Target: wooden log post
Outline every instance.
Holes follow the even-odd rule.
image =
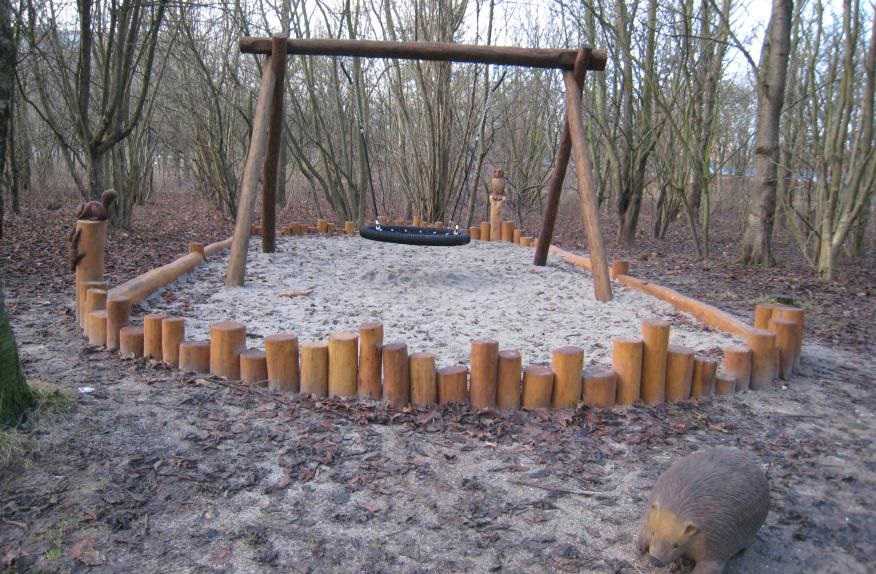
[[[498,241],[502,239],[502,228],[503,222],[502,213],[505,200],[505,180],[503,171],[497,168],[494,172],[491,182],[491,193],[489,197],[490,209],[490,241]]]
[[[727,374],[736,380],[735,392],[739,392],[748,390],[750,386],[752,363],[752,354],[749,347],[740,345],[741,346],[728,346],[723,348],[723,358],[722,367]]]
[[[299,345],[300,361],[300,392],[318,398],[326,397],[328,393],[329,354],[328,344],[324,342],[304,342]]]
[[[382,323],[372,322],[362,324],[359,328],[359,370],[358,393],[360,397],[378,400],[382,397],[381,372],[381,352],[383,344],[384,331]]]
[[[183,341],[179,347],[179,367],[182,371],[196,373],[209,373],[210,367],[210,341]]]
[[[580,203],[581,215],[586,232],[591,262],[595,296],[601,303],[612,300],[612,291],[607,262],[600,225],[593,172],[581,110],[582,104],[580,85],[573,72],[564,72],[566,109],[572,144],[572,153],[575,161]]]
[[[691,397],[695,399],[701,399],[710,398],[714,395],[715,389],[715,376],[718,364],[716,360],[694,356],[694,367],[692,384],[691,389]]]
[[[750,385],[750,390],[761,390],[769,387],[778,375],[778,365],[775,338],[775,334],[769,331],[761,329],[755,329],[748,334],[747,343],[752,352],[752,363]]]
[[[783,380],[787,381],[791,380],[793,374],[797,350],[799,346],[799,340],[801,336],[800,326],[794,320],[776,318],[776,313],[769,323],[769,331],[775,334],[776,348],[777,352],[778,374]]]
[[[143,323],[144,333],[144,357],[148,359],[163,360],[163,351],[161,339],[162,333],[162,322],[167,317],[163,314],[149,314],[144,317]]]
[[[205,245],[203,243],[195,242],[189,242],[189,253],[196,253],[200,255],[206,261],[207,257],[205,249]]]
[[[514,229],[513,231],[513,235],[512,242],[518,245],[522,244],[521,243],[522,235],[520,230],[518,229]]]
[[[491,237],[491,226],[489,222],[480,222],[480,239],[484,241],[489,241]]]
[[[123,297],[109,297],[106,304],[107,316],[107,347],[110,351],[119,349],[120,343],[120,330],[129,323],[131,308],[131,302],[129,298]]]
[[[421,227],[423,222],[422,217],[418,215],[413,215],[412,220],[412,226],[415,227]]]
[[[286,48],[286,36],[274,36],[271,41],[272,49],[270,57],[266,65],[270,66],[275,79],[271,96],[272,100],[270,107],[266,157],[264,164],[262,214],[262,248],[264,253],[273,253],[276,249],[276,195],[279,175],[280,153],[283,136],[283,114],[284,110],[283,99],[286,87],[284,81],[287,57]]]
[[[499,352],[498,361],[497,407],[501,409],[519,409],[521,402],[521,392],[522,358],[521,353],[515,350],[504,350]]]
[[[736,390],[737,381],[735,377],[722,369],[719,369],[715,377],[715,393],[717,396],[721,396],[733,394]]]
[[[480,227],[476,226],[472,226],[470,227],[469,228],[469,235],[472,240],[480,240],[481,238],[480,231]]]
[[[534,258],[534,265],[541,266],[546,265],[549,249],[551,245],[562,189],[570,158],[572,145],[570,126],[570,115],[567,104],[563,122],[562,131],[554,162],[554,166],[547,184],[548,194],[544,212],[544,217],[536,247]],[[586,49],[577,53],[573,67],[573,76],[575,80],[575,88],[579,96],[583,90],[584,80],[587,68],[586,64],[590,56],[590,51]]]
[[[666,382],[666,401],[673,403],[685,401],[689,399],[691,395],[694,367],[694,351],[679,345],[669,345],[667,355]]]
[[[329,340],[329,383],[328,390],[330,396],[347,397],[355,396],[357,392],[358,368],[357,358],[358,350],[358,335],[353,332],[345,331],[332,334]]]
[[[617,405],[630,406],[641,398],[641,384],[644,347],[642,339],[617,338],[613,340],[612,353],[612,362],[613,370],[618,374]]]
[[[142,326],[129,326],[121,327],[119,337],[119,351],[122,356],[128,356],[138,358],[143,356],[144,340],[144,331]]]
[[[352,221],[345,221],[344,226],[344,231],[346,235],[351,236],[355,235],[356,231],[356,227],[354,222]]]
[[[797,347],[794,354],[795,358],[794,369],[798,368],[800,363],[800,359],[802,355],[802,347],[805,330],[805,310],[794,307],[785,307],[778,310],[774,313],[775,318],[783,320],[790,320],[796,323],[799,329],[797,343]]]
[[[83,281],[77,287],[81,292],[80,296],[81,302],[79,306],[80,320],[80,324],[83,331],[87,333],[87,317],[91,310],[89,297],[88,293],[93,290],[98,291],[106,291],[107,287],[107,283],[102,280],[96,280],[94,281]]]
[[[525,369],[523,383],[523,407],[527,409],[549,408],[551,406],[555,379],[553,371],[550,367],[543,365],[530,365]]]
[[[554,374],[553,409],[575,408],[582,395],[582,375],[584,355],[583,349],[575,346],[564,346],[554,350],[552,354],[551,365]]]
[[[75,268],[74,286],[76,315],[82,328],[85,328],[85,319],[83,309],[87,292],[84,286],[85,282],[104,280],[105,264],[105,251],[107,228],[107,220],[100,221],[78,220],[75,225],[74,235],[78,237],[77,246],[77,256],[79,260]]]
[[[438,401],[438,390],[436,378],[436,369],[435,364],[436,358],[434,354],[421,352],[411,354],[409,358],[409,369],[411,393],[411,401],[414,406],[434,406]]]
[[[785,307],[785,305],[774,303],[764,303],[755,305],[753,324],[755,328],[760,329],[767,330],[771,319],[773,315],[777,310]]]
[[[184,318],[178,317],[167,317],[162,320],[161,329],[162,358],[163,362],[175,367],[179,367],[179,354],[180,344],[183,342],[185,334],[185,322]]]
[[[232,321],[224,321],[210,325],[210,374],[230,379],[240,379],[240,362],[239,357],[246,347],[246,328],[243,324]]]
[[[90,287],[87,292],[86,299],[86,303],[88,312],[94,311],[105,310],[106,308],[107,294],[107,290],[102,288],[96,288]]]
[[[504,220],[501,225],[501,240],[507,242],[513,242],[513,239],[515,227],[513,221],[509,220]]]
[[[106,317],[107,315],[105,310],[93,310],[88,313],[87,320],[87,337],[90,345],[97,346],[105,346],[106,342]]]
[[[382,349],[383,391],[383,397],[390,405],[399,408],[407,407],[410,402],[410,386],[409,365],[407,345],[403,343],[390,343],[384,345]]]
[[[656,405],[665,402],[667,353],[670,331],[670,323],[660,320],[647,320],[642,322],[643,356],[642,379],[642,398],[645,403],[651,405]]]
[[[584,371],[584,403],[591,408],[610,408],[614,406],[616,402],[618,376],[612,369],[601,367],[590,367]]]
[[[462,365],[455,365],[438,369],[437,374],[438,395],[439,403],[443,405],[454,403],[463,404],[467,403],[467,388],[468,368]]]
[[[492,408],[496,406],[498,369],[498,342],[493,340],[476,340],[471,343],[470,403],[473,408],[480,409]]]
[[[265,350],[267,365],[268,384],[270,389],[290,393],[299,393],[298,340],[294,333],[278,333],[265,338]]]
[[[247,154],[240,186],[240,191],[235,225],[225,278],[225,285],[231,287],[242,287],[244,283],[247,255],[251,230],[252,214],[256,202],[259,179],[264,175],[265,157],[268,141],[268,130],[273,116],[272,111],[276,81],[276,72],[269,56],[263,68],[258,98],[253,118],[249,149]]]
[[[240,365],[240,378],[242,382],[253,385],[262,383],[268,381],[266,356],[263,351],[256,349],[247,349],[242,352],[239,357]]]

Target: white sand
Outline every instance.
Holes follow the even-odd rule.
[[[365,321],[380,321],[384,324],[385,340],[406,342],[410,352],[429,351],[438,355],[439,364],[467,363],[471,340],[490,337],[500,342],[500,348],[521,350],[525,363],[548,363],[552,349],[565,345],[582,346],[588,363],[609,364],[612,337],[639,335],[642,319],[659,317],[673,322],[671,341],[704,353],[735,342],[733,338],[707,329],[690,316],[677,313],[670,305],[613,283],[614,299],[605,305],[594,300],[591,276],[551,256],[548,267],[533,267],[531,250],[510,244],[475,241],[464,247],[419,247],[382,243],[356,238],[278,238],[276,254],[263,254],[258,239],[251,240],[245,288],[225,288],[223,284],[226,256],[217,257],[142,303],[149,312],[164,312],[186,317],[187,339],[207,339],[210,323],[231,319],[248,325],[250,347],[261,347],[264,336],[283,331],[294,331],[302,341],[325,339],[334,331],[352,330]],[[290,297],[283,294],[310,291],[307,295]]]

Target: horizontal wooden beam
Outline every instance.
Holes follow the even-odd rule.
[[[289,54],[306,55],[339,56],[461,62],[572,70],[578,49],[550,49],[425,42],[396,42],[365,40],[325,39],[287,39],[287,50]],[[238,41],[241,53],[271,54],[271,37],[243,37]],[[598,71],[604,70],[608,56],[604,50],[584,48],[587,53],[586,69]]]

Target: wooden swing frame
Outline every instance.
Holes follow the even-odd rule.
[[[570,157],[574,156],[582,218],[588,242],[596,298],[603,303],[612,299],[612,292],[599,219],[592,167],[581,110],[584,78],[587,70],[604,71],[607,59],[606,51],[587,48],[575,50],[489,46],[447,43],[415,42],[396,42],[331,39],[290,39],[282,35],[269,38],[242,37],[238,44],[242,53],[266,55],[252,127],[252,133],[242,179],[237,214],[225,282],[226,286],[242,286],[244,282],[246,258],[251,231],[252,213],[257,195],[260,176],[263,182],[262,221],[262,244],[264,252],[274,252],[276,237],[275,203],[281,141],[285,68],[288,54],[461,62],[554,69],[562,70],[565,90],[565,121],[552,172],[548,182],[548,197],[534,258],[534,265],[545,266],[553,235],[560,197]]]

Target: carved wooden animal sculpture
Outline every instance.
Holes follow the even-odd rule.
[[[100,201],[90,201],[80,204],[77,211],[77,220],[103,221],[108,219],[109,209],[111,205],[117,197],[117,193],[113,190],[107,190],[102,193]],[[70,244],[69,258],[71,266],[71,271],[75,272],[76,268],[85,255],[79,253],[79,245],[81,233],[79,229],[74,229],[69,238]]]
[[[108,219],[109,208],[117,197],[117,193],[113,190],[105,190],[101,196],[100,201],[89,201],[80,205],[77,212],[77,220],[102,221]]]
[[[757,463],[746,454],[736,448],[712,448],[698,451],[673,463],[659,478],[653,490],[638,538],[639,552],[648,553],[652,563],[661,567],[683,556],[693,559],[696,563],[693,574],[719,574],[723,572],[726,562],[752,543],[769,510],[769,491],[767,479]]]

